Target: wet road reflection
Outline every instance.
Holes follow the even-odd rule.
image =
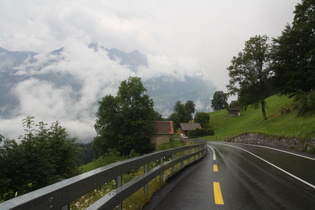
[[[170,209],[315,209],[315,156],[303,157],[267,148],[238,144],[218,142],[208,142],[208,155],[197,163],[189,167],[175,177],[153,197],[152,202],[143,209],[161,209],[165,210]]]

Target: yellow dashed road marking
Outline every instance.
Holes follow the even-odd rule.
[[[213,165],[213,170],[214,172],[218,172],[218,165],[216,164]]]
[[[219,182],[213,182],[214,194],[214,196],[215,204],[220,205],[224,205],[224,203],[221,191],[220,184]]]

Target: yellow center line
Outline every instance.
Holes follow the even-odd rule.
[[[213,182],[214,194],[214,196],[215,204],[220,205],[224,205],[224,203],[221,191],[220,184],[219,182]]]
[[[213,165],[213,170],[214,172],[218,172],[218,165],[216,164]]]

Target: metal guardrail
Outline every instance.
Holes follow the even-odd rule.
[[[58,209],[69,209],[70,203],[84,195],[105,184],[115,180],[116,184],[116,189],[103,197],[87,208],[91,210],[100,209],[112,209],[118,207],[118,209],[122,209],[122,202],[142,187],[147,194],[148,190],[148,183],[155,178],[160,176],[160,183],[163,183],[163,172],[170,168],[172,169],[171,176],[190,164],[200,159],[206,155],[207,150],[205,140],[201,143],[157,152],[126,160],[117,162],[88,172],[62,181],[26,194],[20,196],[16,198],[0,203],[0,209],[28,210],[32,209],[36,210],[41,209],[47,209],[51,210]],[[122,184],[122,176],[130,171],[139,169],[140,167],[144,167],[144,173],[127,183]],[[159,165],[149,171],[148,164],[159,161]],[[181,166],[176,169],[175,165],[179,164]]]

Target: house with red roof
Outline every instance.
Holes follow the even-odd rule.
[[[174,134],[173,121],[156,121],[155,124],[155,135],[154,135],[150,138],[150,142],[153,144],[157,145],[169,142],[170,138],[173,137]]]

